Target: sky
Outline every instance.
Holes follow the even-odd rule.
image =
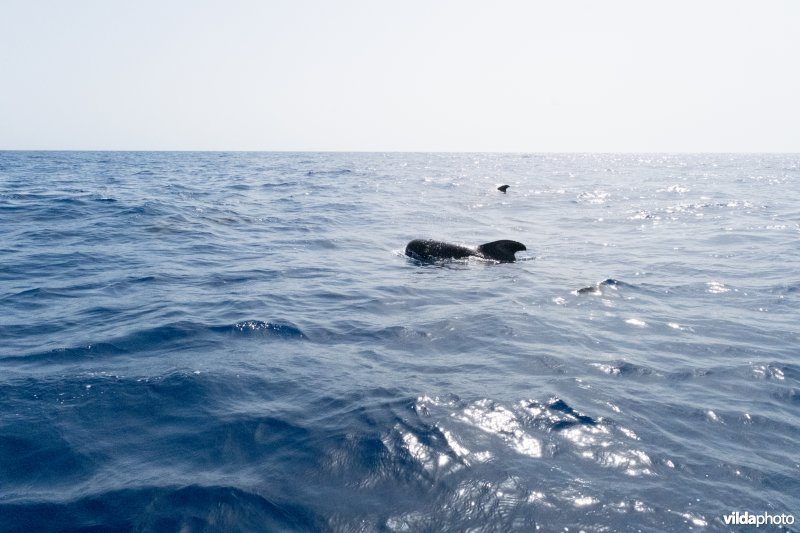
[[[358,151],[632,152],[800,152],[800,2],[793,0],[675,0],[655,2],[636,0],[493,1],[407,0],[136,0],[0,0],[0,149]]]

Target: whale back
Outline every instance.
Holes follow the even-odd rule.
[[[477,255],[474,250],[461,246],[433,240],[416,239],[408,243],[405,250],[405,255],[426,261],[442,259],[462,259],[471,256]]]
[[[480,255],[486,258],[502,262],[515,262],[515,252],[526,250],[525,245],[519,242],[511,240],[500,240],[480,245],[477,250]]]

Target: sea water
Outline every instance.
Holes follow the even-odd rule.
[[[725,517],[734,513],[800,516],[800,155],[266,153],[0,152],[0,531],[92,530],[255,531],[623,531],[730,530]],[[508,238],[527,245],[514,264],[469,260],[422,263],[404,256],[404,246],[413,238],[432,238],[468,246]]]

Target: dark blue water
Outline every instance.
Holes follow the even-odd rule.
[[[800,514],[800,155],[625,155],[0,152],[0,530],[363,531],[619,531],[728,530],[722,516],[735,511]],[[515,264],[493,264],[476,260],[421,264],[402,255],[412,238],[436,238],[471,246],[506,237],[528,245]]]

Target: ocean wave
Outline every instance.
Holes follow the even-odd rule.
[[[236,323],[230,326],[212,327],[211,330],[214,331],[233,334],[254,335],[269,337],[286,338],[307,339],[306,335],[299,329],[295,326],[288,322],[274,323],[255,320],[249,320]]]
[[[306,172],[306,176],[330,176],[334,177],[339,176],[350,174],[354,171],[348,169],[343,169],[321,170],[310,170]]]
[[[190,341],[204,343],[211,343],[215,336],[222,335],[229,337],[255,337],[273,339],[307,339],[306,335],[298,328],[287,321],[268,322],[257,320],[247,320],[228,325],[212,325],[195,322],[177,322],[133,332],[123,336],[106,341],[100,341],[81,346],[56,349],[24,355],[11,355],[0,358],[0,363],[22,362],[37,363],[65,363],[87,359],[94,359],[123,354],[132,354],[165,351],[184,345]]]
[[[263,495],[235,487],[190,485],[186,486],[145,486],[87,495],[71,501],[55,503],[41,502],[0,503],[0,513],[14,517],[14,528],[43,531],[53,530],[53,524],[68,525],[70,529],[89,529],[163,531],[182,531],[211,530],[236,532],[269,531],[319,531],[326,523],[308,508],[292,503],[271,500]]]

